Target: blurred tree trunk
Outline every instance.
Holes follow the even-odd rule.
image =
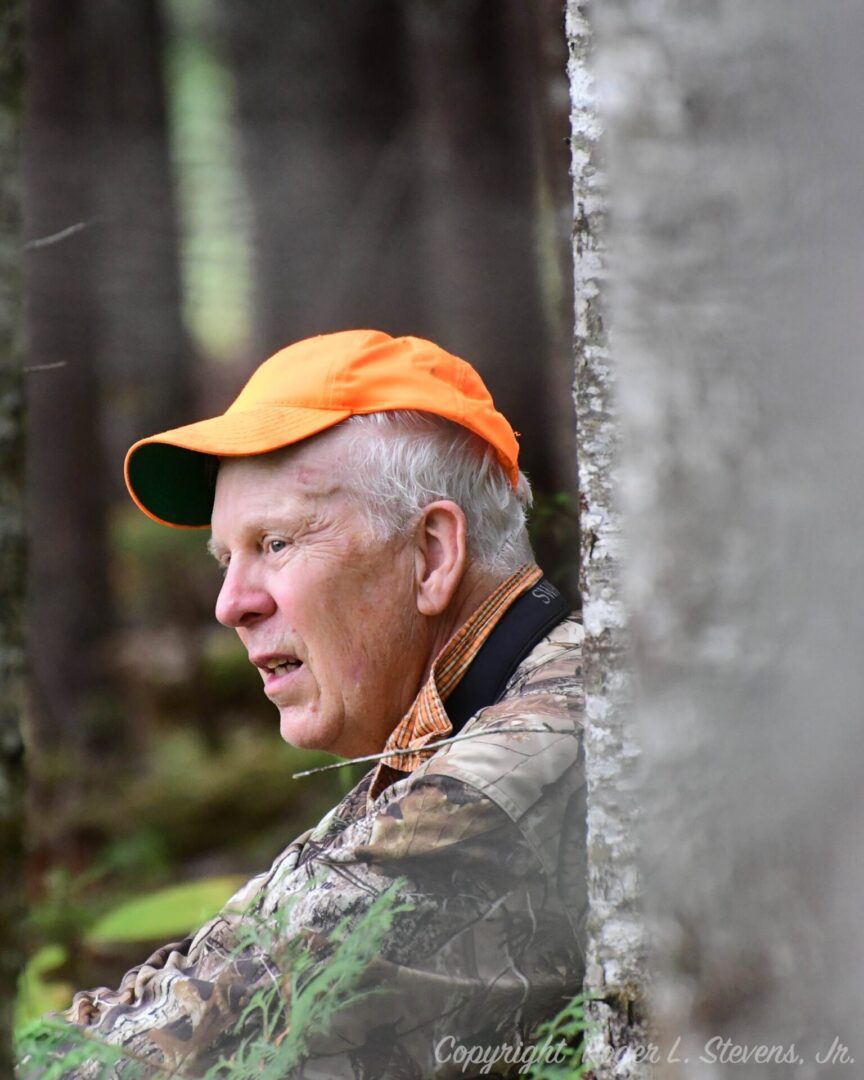
[[[593,44],[585,0],[569,0],[567,11],[571,105],[571,139],[574,218],[573,237],[575,305],[576,400],[581,518],[581,585],[586,636],[584,655],[586,707],[586,771],[588,790],[588,888],[589,906],[586,991],[597,998],[586,1009],[596,1028],[587,1045],[588,1060],[611,1063],[597,1072],[599,1076],[637,1077],[643,1075],[627,1054],[641,1044],[646,971],[638,837],[634,826],[641,809],[635,790],[639,751],[631,714],[626,622],[621,593],[623,558],[620,495],[620,423],[617,398],[618,367],[606,324],[606,242],[607,192],[592,64]]]
[[[864,8],[853,0],[824,5],[792,0],[645,3],[641,0],[607,0],[596,6],[598,83],[607,89],[609,183],[614,212],[609,238],[613,331],[623,434],[622,473],[630,537],[625,586],[640,688],[637,719],[644,748],[645,891],[655,944],[654,1018],[661,1032],[662,1076],[860,1076],[864,1052],[860,903],[864,846],[860,658],[864,629],[864,585],[860,549],[864,526],[864,475],[861,448],[864,256],[864,135],[860,121]],[[784,1057],[736,1064],[718,1058],[725,1040],[734,1048],[777,1047]]]
[[[558,0],[543,0],[531,6],[534,102],[533,106],[537,162],[535,188],[535,223],[538,278],[547,342],[548,391],[545,406],[548,411],[545,440],[553,455],[555,471],[550,492],[566,497],[555,501],[556,528],[548,539],[547,574],[557,567],[557,581],[574,599],[579,593],[578,477],[577,458],[576,415],[573,405],[573,196],[570,172],[568,45],[564,29],[564,7]]]
[[[23,961],[23,940],[20,931],[24,908],[23,881],[24,784],[21,727],[24,680],[25,526],[24,513],[24,433],[21,336],[22,258],[21,191],[21,120],[24,86],[24,0],[2,0],[0,7],[0,877],[3,883],[0,893],[0,1075],[12,1074],[11,1032],[18,973]]]
[[[523,462],[540,493],[575,492],[568,333],[562,314],[568,274],[560,252],[568,234],[549,181],[563,153],[567,119],[561,108],[560,57],[557,107],[550,108],[548,41],[556,35],[560,46],[561,14],[549,3],[537,12],[511,0],[473,0],[454,2],[367,0],[347,5],[336,0],[264,1],[253,21],[239,4],[222,4],[224,35],[236,80],[248,185],[254,212],[261,353],[297,337],[359,324],[432,337],[475,364],[489,382],[497,402],[522,434]],[[551,541],[541,533],[538,552],[552,566],[564,564],[573,536]]]
[[[142,435],[185,423],[192,414],[188,343],[182,326],[177,223],[167,132],[165,92],[163,75],[165,36],[159,0],[97,0],[89,5],[94,113],[92,170],[99,218],[97,268],[94,282],[98,296],[100,374],[103,385],[103,424],[114,491],[122,491],[122,461],[129,444]]]
[[[34,373],[28,385],[31,439],[28,458],[31,546],[30,560],[33,705],[34,830],[41,848],[74,861],[77,853],[66,829],[87,788],[104,784],[104,767],[110,762],[112,776],[129,764],[130,732],[119,698],[109,647],[114,618],[109,579],[102,427],[104,399],[99,369],[103,335],[100,259],[108,233],[118,240],[100,197],[104,192],[99,155],[92,150],[101,129],[94,74],[102,60],[94,22],[98,9],[83,0],[36,0],[31,4],[30,37],[32,64],[27,157],[30,258],[29,332],[34,366],[47,368]],[[122,81],[111,92],[122,97]]]
[[[110,496],[122,488],[122,459],[131,439],[188,418],[191,400],[186,345],[181,321],[177,241],[163,83],[163,31],[156,0],[34,0],[31,19],[32,79],[28,149],[30,264],[30,332],[34,365],[49,368],[35,373],[29,385],[32,435],[28,469],[31,498],[34,713],[33,726],[36,826],[43,847],[66,848],[65,857],[76,858],[57,826],[93,788],[104,786],[104,769],[110,764],[112,777],[133,766],[134,716],[119,692],[120,675],[111,649],[115,624],[110,581],[107,509]]]
[[[407,6],[413,79],[420,202],[418,210],[418,244],[429,335],[473,362],[488,380],[498,405],[522,434],[522,463],[540,489],[550,494],[566,487],[549,438],[552,388],[548,365],[549,339],[539,284],[536,218],[539,165],[537,27],[531,11],[522,4],[497,0],[412,0]],[[566,401],[570,398],[565,384],[558,388]]]
[[[394,0],[293,0],[260,0],[253,20],[243,6],[225,2],[221,9],[223,38],[236,83],[246,179],[252,205],[258,311],[257,349],[262,356],[299,337],[354,326],[370,326],[398,333],[413,331],[423,306],[415,285],[419,271],[411,225],[411,182],[413,171],[407,122],[408,101],[400,4]]]

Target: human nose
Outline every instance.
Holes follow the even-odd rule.
[[[275,601],[261,581],[256,579],[250,568],[237,559],[232,559],[227,569],[215,606],[215,614],[218,621],[227,627],[240,628],[249,626],[273,613],[276,607]]]

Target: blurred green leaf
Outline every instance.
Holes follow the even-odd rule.
[[[133,875],[141,883],[148,875],[164,873],[170,865],[170,855],[166,837],[157,829],[152,826],[144,826],[130,834],[119,837],[107,844],[98,859],[97,868],[106,872]]]
[[[53,944],[41,947],[29,960],[19,978],[17,998],[15,1008],[15,1026],[18,1031],[47,1012],[61,1010],[70,1004],[74,988],[67,982],[46,980],[44,976],[64,963],[68,957],[68,951],[61,945]]]
[[[232,875],[204,879],[166,888],[148,895],[125,902],[107,913],[97,921],[87,934],[85,940],[88,945],[168,939],[181,935],[215,915],[246,880],[241,876]]]

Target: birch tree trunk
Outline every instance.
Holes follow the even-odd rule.
[[[622,480],[629,547],[624,590],[639,689],[636,716],[644,754],[645,893],[654,949],[653,1016],[660,1034],[658,1076],[858,1077],[864,1058],[860,902],[864,839],[859,766],[864,753],[859,670],[864,627],[862,413],[864,333],[864,133],[860,121],[864,8],[853,0],[818,5],[799,0],[662,0],[606,0],[596,8],[597,75],[609,137],[611,316],[622,433]],[[597,620],[596,586],[586,610],[590,627]],[[595,573],[596,543],[586,569],[586,582]]]
[[[622,528],[619,494],[619,422],[616,397],[618,374],[606,329],[606,181],[600,153],[601,132],[592,71],[592,37],[585,0],[570,0],[567,9],[568,66],[571,92],[576,381],[575,385],[581,517],[581,586],[585,627],[586,767],[588,790],[588,888],[589,908],[585,991],[594,997],[586,1009],[596,1029],[586,1043],[586,1059],[593,1062],[598,1076],[638,1077],[642,1074],[632,1055],[640,1045],[645,973],[644,931],[640,905],[639,845],[635,825],[639,809],[635,783],[638,754],[629,702],[626,620],[621,598]]]
[[[21,356],[21,300],[22,256],[20,123],[24,80],[23,7],[21,0],[2,0],[0,7],[0,882],[0,1076],[12,1074],[11,1029],[18,972],[23,960],[20,928],[23,912],[23,755],[20,729],[24,676],[23,615],[25,534],[23,504],[24,443]]]

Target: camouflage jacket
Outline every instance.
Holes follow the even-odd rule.
[[[265,1060],[247,1040],[262,1036],[267,1054],[285,1053],[270,1075],[316,1078],[420,1078],[477,1075],[480,1049],[525,1043],[539,1020],[552,1014],[582,986],[585,907],[585,811],[582,749],[581,622],[571,615],[546,635],[520,663],[500,699],[472,716],[457,740],[436,750],[426,762],[370,800],[370,773],[315,827],[295,840],[265,873],[251,880],[216,917],[184,942],[167,945],[125,976],[116,992],[104,989],[78,993],[66,1017],[129,1055],[110,1069],[110,1076],[203,1076],[222,1056],[245,1054],[250,1070],[265,1075]],[[103,1075],[94,1059],[66,1074],[82,1079]],[[515,1075],[519,1065],[498,1065],[493,1075]]]

